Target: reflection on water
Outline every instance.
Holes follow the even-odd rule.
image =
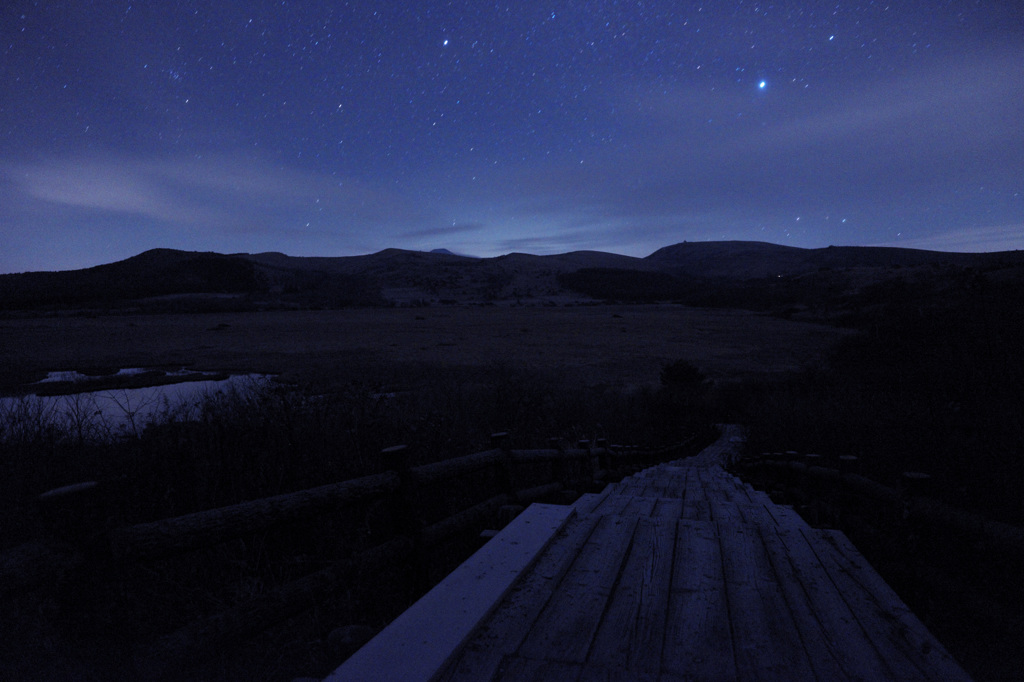
[[[82,392],[65,395],[31,395],[20,397],[0,397],[0,416],[4,421],[29,418],[78,431],[86,427],[92,432],[102,431],[111,436],[139,434],[146,425],[166,417],[181,421],[196,418],[202,401],[215,393],[264,386],[270,379],[266,374],[231,375],[225,379],[191,381],[145,387],[108,389]],[[40,383],[87,381],[91,378],[75,372],[53,372]],[[137,374],[146,370],[121,370],[120,374]]]

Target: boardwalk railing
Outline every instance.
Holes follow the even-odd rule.
[[[0,597],[51,589],[71,576],[116,576],[119,567],[155,561],[210,547],[285,524],[295,524],[328,515],[347,515],[347,527],[372,529],[371,537],[339,551],[344,558],[263,594],[186,625],[156,641],[136,662],[142,672],[154,674],[181,662],[199,660],[316,605],[319,596],[359,575],[372,575],[388,567],[409,566],[417,590],[429,589],[429,578],[423,574],[424,556],[451,538],[469,533],[480,536],[507,523],[528,504],[541,500],[570,501],[581,493],[602,488],[605,481],[656,463],[695,454],[703,444],[695,436],[674,446],[658,449],[612,446],[603,441],[581,441],[574,447],[516,451],[504,446],[505,434],[493,434],[494,449],[421,466],[410,466],[407,447],[399,446],[381,452],[388,470],[369,476],[148,523],[110,529],[104,528],[109,495],[101,483],[85,482],[40,494],[39,506],[50,536],[0,553]]]
[[[932,498],[929,494],[931,476],[918,472],[903,472],[900,489],[886,486],[858,474],[858,458],[851,456],[840,456],[831,467],[822,455],[787,452],[748,456],[738,463],[738,470],[749,480],[753,480],[773,492],[778,501],[794,505],[813,522],[834,527],[844,527],[862,534],[876,534],[896,523],[927,527],[939,533],[969,538],[1004,556],[1024,562],[1024,528],[992,520],[980,514],[967,511]]]

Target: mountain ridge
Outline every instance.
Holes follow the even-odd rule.
[[[534,304],[561,305],[615,300],[627,302],[677,301],[690,304],[769,308],[821,297],[819,290],[847,296],[887,281],[911,282],[973,270],[1018,274],[1024,266],[1024,252],[960,253],[886,247],[834,246],[810,249],[761,242],[723,241],[719,242],[684,242],[663,247],[643,258],[600,251],[584,250],[548,255],[513,253],[481,259],[442,251],[416,251],[392,248],[357,256],[291,256],[278,252],[220,254],[160,248],[148,250],[121,261],[78,270],[0,275],[0,311],[73,309],[78,308],[162,310],[244,309],[449,304]]]

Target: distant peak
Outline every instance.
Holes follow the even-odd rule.
[[[436,248],[428,252],[432,254],[452,256],[466,258],[477,258],[474,256],[469,256],[465,254],[461,253],[457,253],[445,248]]]

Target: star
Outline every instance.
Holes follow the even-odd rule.
[[[758,83],[758,88],[762,90],[766,89],[767,83],[767,82],[763,80]]]

